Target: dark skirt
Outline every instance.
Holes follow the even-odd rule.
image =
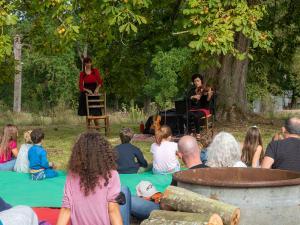
[[[78,115],[81,116],[86,116],[87,114],[86,97],[86,92],[80,92],[79,98]],[[90,112],[89,114],[93,116],[101,116],[102,114],[101,109],[99,108],[90,108]],[[84,88],[89,89],[93,92],[94,92],[97,86],[97,83],[86,83],[88,84],[84,84]],[[89,96],[89,99],[95,99],[100,98],[97,96]],[[91,106],[94,103],[90,103]]]

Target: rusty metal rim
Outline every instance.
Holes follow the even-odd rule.
[[[206,186],[220,187],[237,188],[249,188],[247,187],[255,188],[274,187],[291,186],[300,185],[300,178],[285,179],[273,181],[255,181],[251,182],[247,181],[238,181],[240,182],[228,181],[224,180],[220,181],[218,180],[210,181],[199,178],[192,179],[188,177],[183,177],[179,175],[183,172],[179,172],[176,174],[174,174],[174,179],[179,182],[190,184],[194,184]],[[275,172],[284,172],[288,172],[284,170],[272,170]],[[300,177],[300,173],[296,172],[288,171],[289,173],[299,174]],[[213,169],[211,168],[201,168],[200,170]],[[212,168],[215,169],[225,169],[223,168]],[[238,168],[242,170],[247,168]]]

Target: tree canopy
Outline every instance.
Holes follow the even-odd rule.
[[[250,102],[265,95],[282,93],[286,90],[292,90],[295,98],[300,95],[300,73],[297,67],[300,23],[299,19],[300,7],[297,0],[258,1],[254,0],[167,0],[163,1],[153,0],[105,0],[101,1],[65,0],[0,0],[0,59],[2,75],[0,79],[1,90],[0,94],[2,102],[12,106],[12,86],[14,77],[13,38],[19,34],[22,40],[23,86],[22,104],[24,109],[32,111],[48,110],[61,102],[75,109],[77,102],[77,85],[82,56],[91,55],[95,66],[99,68],[104,80],[104,86],[108,94],[110,104],[116,106],[121,102],[128,103],[132,100],[141,105],[154,100],[161,109],[178,97],[183,97],[185,90],[189,84],[191,73],[205,73],[206,81],[212,83],[218,90],[225,111],[234,105],[244,110],[248,107],[241,107],[246,101]],[[242,100],[237,100],[236,95]]]

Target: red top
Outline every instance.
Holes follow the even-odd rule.
[[[93,68],[95,69],[92,69],[91,74],[87,75],[82,71],[81,73],[80,71],[79,88],[82,93],[84,90],[84,83],[97,83],[97,87],[99,85],[101,85],[102,87],[103,81],[98,70],[98,69]]]
[[[8,147],[8,154],[6,155],[2,154],[4,155],[0,155],[0,163],[4,163],[11,160],[12,158],[12,150],[16,148],[17,148],[17,142],[15,140],[11,140],[10,142],[9,140]]]

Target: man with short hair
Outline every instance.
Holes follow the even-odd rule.
[[[202,168],[206,168],[207,166],[204,165],[201,160],[200,155],[200,150],[197,142],[195,138],[191,136],[186,135],[181,138],[178,143],[178,152],[177,154],[180,159],[184,162],[185,166],[189,168],[190,169]]]
[[[182,159],[183,162],[188,169],[206,168],[209,166],[204,165],[201,160],[200,155],[200,150],[197,141],[194,137],[186,135],[181,138],[180,139],[178,143],[178,150],[177,154],[180,159]],[[177,182],[173,178],[171,184],[171,185],[176,186],[177,186]]]
[[[268,146],[266,150],[265,156],[262,163],[262,168],[270,168],[277,169],[290,170],[300,172],[300,119],[296,117],[293,117],[286,120],[284,126],[282,128],[282,132],[284,136],[283,140],[272,141]]]

